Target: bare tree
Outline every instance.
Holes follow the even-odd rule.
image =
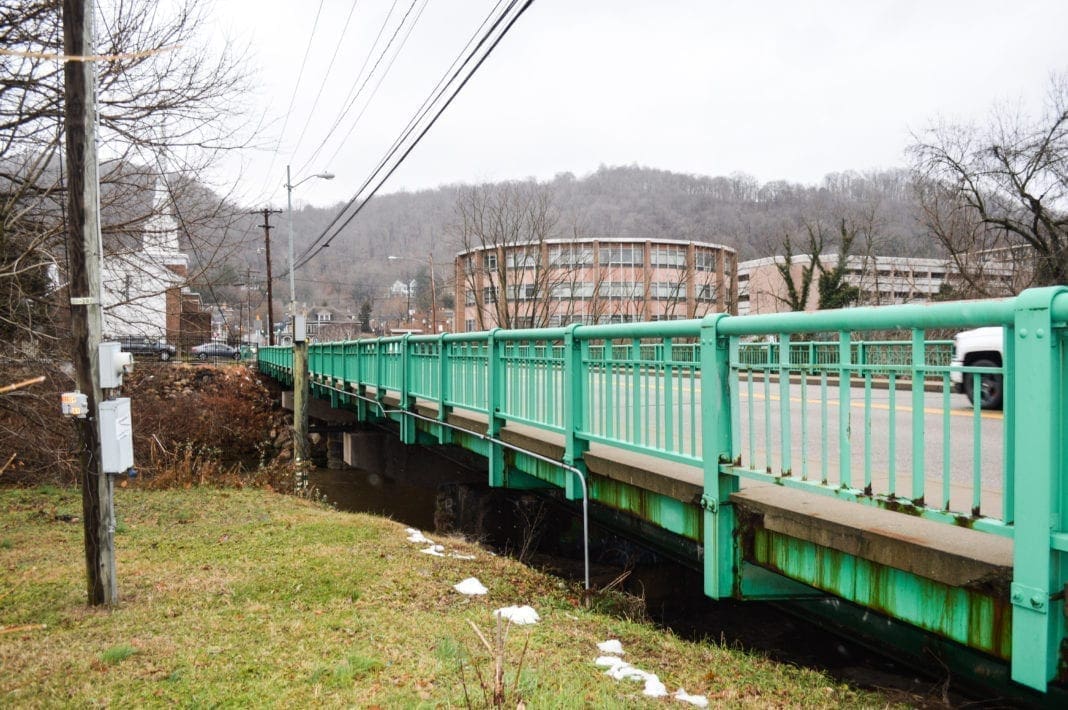
[[[461,188],[458,195],[456,209],[460,220],[455,229],[462,251],[469,252],[463,274],[464,304],[475,306],[477,326],[480,330],[496,326],[504,328],[547,326],[551,311],[551,298],[560,296],[569,285],[568,274],[573,273],[570,253],[550,252],[548,241],[555,237],[559,217],[552,204],[552,192],[548,186],[532,182],[509,182]]]
[[[910,149],[919,183],[919,196],[927,229],[950,253],[967,287],[977,295],[995,295],[1033,283],[1039,285],[1068,283],[1068,77],[1053,77],[1042,115],[1034,119],[1003,107],[995,111],[989,124],[983,127],[940,125],[925,132]]]
[[[94,60],[97,64],[102,228],[107,260],[125,261],[136,276],[141,263],[131,255],[141,252],[145,235],[161,208],[178,221],[182,246],[200,268],[224,256],[234,235],[235,211],[226,201],[198,184],[223,151],[249,144],[250,137],[240,100],[249,81],[240,55],[227,46],[217,49],[205,46],[198,34],[207,21],[202,0],[182,0],[162,6],[150,0],[102,0],[99,4]],[[63,86],[61,0],[0,0],[0,45],[7,51],[0,56],[0,294],[0,329],[9,341],[50,342],[59,334],[48,327],[57,307],[53,300],[65,278],[66,264],[62,225],[64,194],[61,165]],[[167,192],[167,200],[152,199],[159,188]]]

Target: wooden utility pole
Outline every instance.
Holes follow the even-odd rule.
[[[86,395],[89,416],[75,421],[81,444],[83,513],[88,599],[91,605],[114,605],[117,601],[114,551],[113,480],[103,472],[98,428],[99,406],[103,398],[99,383],[99,347],[102,330],[100,275],[102,252],[99,216],[99,192],[96,147],[96,95],[94,62],[81,59],[93,54],[93,0],[63,0],[64,51],[68,59],[65,64],[65,122],[68,194],[68,222],[69,292],[71,308],[72,353],[78,389]]]
[[[260,225],[264,230],[265,244],[266,270],[267,296],[268,322],[268,344],[272,346],[275,344],[274,339],[274,322],[273,299],[272,273],[270,231],[273,227],[270,223],[270,215],[282,213],[281,209],[274,209],[264,208],[263,210],[250,213],[251,214],[262,214],[264,219],[264,224]]]

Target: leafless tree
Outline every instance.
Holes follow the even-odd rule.
[[[162,5],[151,0],[100,0],[96,20],[99,118],[98,149],[101,160],[101,212],[106,258],[119,261],[140,250],[145,229],[161,207],[178,219],[182,245],[199,269],[223,256],[234,243],[235,210],[224,200],[199,184],[223,151],[247,145],[252,136],[240,102],[249,80],[241,55],[230,46],[208,47],[199,36],[207,21],[203,0],[180,0]],[[63,62],[60,0],[0,0],[0,123],[0,330],[8,342],[53,342],[58,333],[49,327],[59,304],[52,302],[65,274],[62,157]],[[167,192],[166,201],[152,199],[158,188]]]
[[[987,126],[938,125],[921,134],[911,149],[926,228],[950,253],[970,295],[1003,295],[1006,289],[1015,290],[1027,285],[1068,284],[1068,76],[1053,76],[1042,113],[1036,119],[1005,107],[995,109]]]
[[[463,187],[458,194],[456,209],[459,219],[455,229],[462,251],[469,252],[463,270],[464,300],[457,303],[457,307],[475,305],[477,327],[481,330],[494,326],[508,328],[546,326],[551,315],[551,301],[571,285],[568,276],[574,272],[570,251],[565,255],[558,250],[550,254],[549,241],[557,237],[558,215],[552,204],[552,193],[550,187],[530,181]]]

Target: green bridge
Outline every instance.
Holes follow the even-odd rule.
[[[404,443],[457,445],[486,457],[490,486],[561,489],[565,498],[608,512],[656,546],[685,555],[703,570],[705,594],[714,599],[807,599],[831,625],[849,609],[876,612],[888,621],[885,641],[933,650],[950,670],[1002,676],[1040,693],[1063,690],[1068,660],[1064,601],[1068,570],[1068,434],[1067,287],[1027,290],[1016,298],[735,317],[717,314],[696,320],[384,338],[313,344],[308,353],[310,391],[320,403],[352,412],[357,420],[394,427]],[[999,368],[952,366],[948,337],[956,330],[981,326],[1004,327],[1004,363]],[[1004,412],[987,412],[951,391],[954,371],[978,386],[983,375],[1003,374]],[[258,368],[286,384],[293,384],[292,347],[261,348]]]

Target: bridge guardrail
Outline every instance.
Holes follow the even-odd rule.
[[[1068,318],[1068,288],[1028,290],[1016,298],[747,316],[715,315],[696,320],[389,338],[310,346],[311,377],[341,383],[344,388],[373,388],[437,402],[441,411],[460,407],[488,414],[492,434],[510,420],[565,435],[565,463],[579,465],[590,443],[599,443],[701,467],[705,475],[705,502],[712,515],[746,477],[1011,537],[1015,540],[1014,602],[1021,611],[1013,632],[1046,639],[1058,632],[1048,599],[1068,582],[1068,564],[1055,563],[1068,549],[1068,496],[1065,404],[1068,400],[1065,323]],[[978,387],[982,373],[1003,375],[1005,410],[1000,416],[952,404],[948,341],[926,340],[926,331],[997,325],[1005,329],[1005,361],[1000,368],[956,367]],[[1019,654],[1014,640],[1013,675],[1018,681],[1044,688],[1058,653]],[[261,348],[260,369],[280,379],[292,378],[289,348]],[[878,343],[863,340],[865,332],[908,331],[910,339]],[[956,417],[968,423],[963,434],[951,425]]]

